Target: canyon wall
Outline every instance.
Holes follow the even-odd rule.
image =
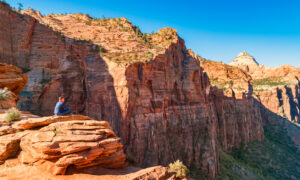
[[[286,118],[287,119],[296,123],[300,123],[300,94],[299,85],[290,85],[288,86],[281,86],[274,88],[270,91],[262,92],[258,92],[256,93],[259,98],[260,102],[268,109],[282,117]]]
[[[300,106],[299,102],[300,98],[299,91],[300,80],[299,82],[300,74],[300,68],[292,67],[294,66],[284,65],[279,67],[273,68],[258,64],[254,58],[246,52],[241,52],[230,64],[242,69],[253,78],[253,89],[254,93],[259,99],[259,100],[263,105],[265,107],[276,114],[291,121],[295,123],[300,123],[299,116],[300,118]]]
[[[8,5],[0,2],[0,61],[13,64],[22,68],[29,78],[28,83],[21,95],[27,97],[20,101],[20,107],[39,115],[50,115],[59,95],[65,95],[68,104],[74,112],[88,115],[95,119],[108,121],[121,138],[125,147],[125,151],[141,166],[148,166],[158,164],[166,165],[178,159],[183,160],[185,164],[201,169],[204,179],[214,179],[218,170],[218,147],[228,151],[233,147],[250,141],[263,139],[262,118],[255,99],[251,95],[251,91],[235,93],[234,91],[224,92],[210,85],[210,79],[201,66],[202,62],[190,54],[186,48],[184,42],[177,34],[176,30],[165,28],[154,34],[144,37],[128,21],[123,19],[95,20],[83,15],[48,16],[43,17],[37,12],[30,10],[21,13],[11,10]],[[247,78],[242,86],[249,85]],[[77,40],[81,37],[89,40]],[[79,19],[80,26],[75,23]]]

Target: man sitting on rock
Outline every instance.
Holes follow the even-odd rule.
[[[64,104],[65,99],[63,99],[65,98],[61,96],[60,95],[59,100],[56,104],[54,111],[54,114],[58,116],[60,116],[67,115],[71,113],[71,109]]]

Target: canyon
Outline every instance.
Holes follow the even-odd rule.
[[[84,115],[96,120],[108,122],[124,146],[124,150],[128,158],[141,167],[161,165],[165,166],[178,159],[200,172],[202,179],[215,179],[220,169],[220,151],[230,152],[235,148],[253,141],[264,141],[264,125],[281,123],[289,126],[285,121],[299,122],[299,69],[289,66],[274,69],[259,65],[251,56],[244,51],[229,65],[204,59],[186,48],[184,40],[179,37],[176,30],[171,28],[163,28],[156,33],[144,34],[126,18],[94,18],[81,14],[51,14],[44,16],[39,12],[32,9],[17,11],[10,8],[8,4],[0,2],[0,62],[14,65],[22,69],[25,88],[13,91],[19,96],[18,106],[23,111],[27,111],[39,116],[49,116],[53,114],[53,108],[59,96],[63,95],[74,113]],[[290,132],[294,143],[300,146],[299,129],[291,128]]]

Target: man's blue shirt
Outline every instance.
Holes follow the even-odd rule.
[[[68,112],[70,112],[70,109],[62,102],[57,102],[54,110],[54,114],[57,115],[63,115]]]

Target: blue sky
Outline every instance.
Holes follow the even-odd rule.
[[[159,0],[146,1],[136,0],[129,1],[97,0],[54,0],[50,1],[34,0],[5,0],[12,5],[17,7],[17,3],[21,2],[25,8],[31,7],[39,11],[43,14],[54,13],[76,13],[80,12],[95,17],[125,17],[131,21],[134,25],[138,25],[142,31],[148,33],[159,30],[164,27],[171,27],[177,29],[179,34],[186,41],[186,46],[201,56],[208,59],[229,63],[239,52],[245,50],[255,57],[259,63],[274,67],[286,64],[300,67],[300,1],[296,0],[197,0]]]

